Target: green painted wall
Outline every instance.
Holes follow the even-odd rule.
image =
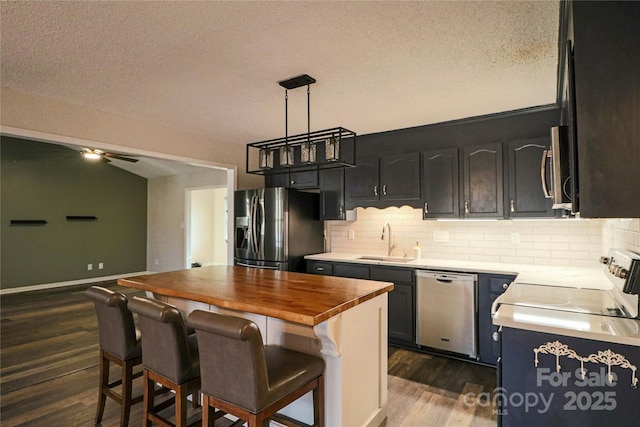
[[[86,161],[74,150],[59,146],[3,136],[0,141],[0,172],[1,254],[0,289],[115,275],[146,270],[147,196],[147,180],[106,163]],[[9,220],[44,219],[48,224],[35,226],[11,226]],[[67,215],[97,216],[97,221],[67,221]],[[98,269],[98,263],[104,263],[104,269]],[[93,264],[93,270],[88,271],[87,264]]]

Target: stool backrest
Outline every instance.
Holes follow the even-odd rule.
[[[264,348],[260,331],[255,323],[249,320],[237,317],[196,310],[189,315],[188,320],[189,326],[196,330],[200,355],[201,390],[205,393],[251,411],[255,411],[269,387],[267,367]]]
[[[98,286],[92,286],[85,291],[86,297],[92,300],[94,304],[98,321],[99,337],[100,347],[104,350],[114,355],[123,360],[127,360],[134,352],[137,342],[134,319],[132,314],[127,307],[128,303],[127,299],[123,294]]]
[[[159,301],[135,296],[129,303],[129,309],[133,312],[138,314],[138,321],[141,334],[143,362],[143,366],[167,378],[176,383],[181,383],[187,378],[191,371],[192,359],[186,326],[179,310],[172,305]]]

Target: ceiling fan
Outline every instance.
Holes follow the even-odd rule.
[[[100,160],[110,162],[109,158],[110,159],[115,159],[134,163],[139,161],[138,159],[120,154],[116,153],[101,151],[103,150],[91,149],[85,149],[79,153],[86,159],[91,160]]]

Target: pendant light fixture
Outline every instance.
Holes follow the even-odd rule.
[[[340,127],[311,132],[310,119],[310,85],[316,82],[314,78],[306,74],[278,82],[285,90],[285,137],[255,143],[247,144],[247,172],[257,174],[271,174],[284,173],[294,170],[298,171],[342,167],[350,167],[355,166],[355,144],[356,134],[350,130]],[[303,86],[307,86],[307,133],[289,136],[288,129],[288,91]],[[275,164],[274,157],[279,161]]]

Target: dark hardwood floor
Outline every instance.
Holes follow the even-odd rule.
[[[3,427],[18,426],[93,426],[97,396],[98,372],[98,345],[97,322],[92,303],[83,296],[88,285],[1,296],[0,303],[0,423]],[[489,392],[495,388],[495,369],[431,355],[389,347],[388,406],[387,427],[460,426],[494,426],[497,422],[492,408],[476,404],[467,393]],[[117,426],[119,422],[119,406],[111,400],[107,400],[102,426]],[[129,426],[141,426],[141,405],[135,405],[132,409]],[[135,290],[116,286],[114,282],[99,284],[119,291],[131,296],[139,293]],[[141,392],[141,379],[134,382],[134,395]],[[190,419],[197,418],[199,410],[191,410]],[[222,420],[221,426],[228,424]]]

